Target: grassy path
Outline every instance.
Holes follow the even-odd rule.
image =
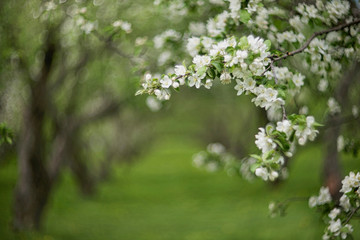
[[[267,206],[270,200],[283,199],[295,196],[305,196],[316,193],[320,184],[317,176],[319,163],[312,160],[320,158],[320,151],[314,148],[300,153],[292,168],[290,181],[277,188],[267,186],[260,181],[248,183],[237,177],[229,177],[222,173],[209,174],[191,166],[191,155],[199,149],[191,139],[178,137],[169,139],[163,138],[150,153],[142,157],[141,161],[130,167],[116,169],[114,176],[109,182],[102,184],[97,195],[89,199],[80,198],[71,178],[65,176],[59,185],[50,204],[43,234],[14,235],[9,230],[11,192],[14,182],[14,166],[8,166],[0,170],[0,239],[83,240],[137,240],[160,239],[175,240],[179,239],[194,240],[270,239],[320,239],[324,228],[315,212],[309,209],[306,202],[295,203],[289,209],[287,217],[272,219],[268,217]],[[354,227],[358,238],[360,232]]]

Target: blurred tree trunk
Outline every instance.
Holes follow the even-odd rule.
[[[69,142],[69,148],[70,168],[80,189],[81,193],[85,196],[89,196],[95,193],[95,187],[97,180],[94,175],[92,177],[89,167],[84,158],[80,149],[82,149],[82,146],[80,146],[80,142],[78,134],[75,134]]]
[[[326,154],[324,159],[323,168],[323,173],[325,184],[329,189],[330,193],[334,199],[338,200],[341,195],[339,191],[341,188],[342,173],[341,172],[340,158],[339,154],[337,150],[337,140],[340,135],[342,122],[342,114],[329,114],[327,122],[327,129],[324,135],[326,146]],[[358,80],[358,75],[360,71],[360,64],[356,61],[351,68],[346,72],[338,84],[337,88],[335,90],[335,97],[341,108],[342,109],[346,109],[349,99],[349,91],[352,84]]]
[[[337,122],[337,116],[330,116],[328,120],[328,125],[335,125],[329,128],[324,135],[326,146],[326,154],[324,159],[323,168],[323,172],[324,176],[325,184],[329,189],[331,196],[335,199],[340,199],[340,193],[342,176],[339,155],[337,149],[337,139],[340,134],[340,126],[335,126]]]
[[[15,213],[14,220],[14,227],[17,229],[39,228],[42,215],[51,190],[52,182],[46,168],[46,148],[45,150],[46,142],[44,134],[44,122],[47,105],[47,91],[46,87],[53,63],[54,56],[56,49],[49,34],[46,45],[45,54],[42,68],[39,75],[35,80],[31,79],[31,97],[29,106],[25,109],[24,120],[19,149],[19,155],[18,162],[19,172],[18,181],[15,192],[15,196],[14,209]]]
[[[48,25],[46,32],[47,36],[42,45],[44,56],[40,63],[40,69],[37,75],[31,74],[32,64],[28,64],[26,54],[19,54],[18,72],[22,73],[26,84],[30,89],[28,104],[24,110],[22,128],[19,138],[18,153],[18,176],[14,194],[14,202],[13,209],[14,213],[13,226],[15,230],[39,229],[48,202],[55,184],[65,166],[69,167],[82,193],[88,195],[94,193],[96,184],[98,180],[91,172],[85,157],[81,152],[81,132],[83,128],[99,120],[118,114],[122,106],[127,104],[127,99],[117,99],[107,94],[102,101],[96,108],[80,114],[78,109],[82,107],[85,101],[90,100],[92,95],[85,99],[78,99],[80,88],[79,82],[87,76],[80,76],[89,61],[89,56],[95,57],[96,49],[90,49],[83,47],[78,51],[81,57],[76,64],[69,66],[67,56],[67,50],[62,48],[58,34],[62,21],[57,25],[52,27]],[[19,53],[27,52],[21,48],[19,32],[8,27],[9,44]],[[67,98],[61,107],[56,105],[54,96],[63,90],[67,91]],[[66,86],[70,81],[74,81],[70,90]],[[51,126],[50,128],[44,126]]]

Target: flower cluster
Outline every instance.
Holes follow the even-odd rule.
[[[257,161],[256,159],[251,157],[242,159],[240,160],[235,157],[227,151],[223,145],[219,143],[212,143],[208,145],[206,150],[198,153],[193,156],[193,165],[199,168],[202,168],[210,172],[214,172],[216,171],[223,170],[230,176],[237,175],[248,181],[252,181],[254,178],[254,174],[251,170],[252,165]]]
[[[210,172],[214,172],[224,168],[228,174],[232,175],[237,172],[236,169],[238,169],[238,163],[234,157],[230,154],[226,152],[225,148],[222,144],[218,143],[212,143],[207,146],[206,151],[202,151],[198,153],[193,156],[193,165],[199,168],[203,168]]]
[[[203,86],[207,88],[211,88],[213,80],[219,78],[221,83],[226,84],[231,83],[234,79],[237,84],[235,87],[239,96],[243,93],[256,95],[253,101],[255,105],[267,109],[271,107],[279,108],[285,103],[278,93],[273,82],[268,81],[267,84],[261,84],[266,67],[269,63],[269,54],[270,42],[251,35],[238,40],[234,37],[212,44],[208,51],[208,54],[202,55],[195,55],[193,58],[193,65],[188,66],[180,65],[175,66],[174,74],[166,75],[159,79],[151,77],[148,73],[145,78],[142,90],[138,91],[138,94],[147,93],[154,94],[161,100],[166,100],[170,98],[170,88],[177,88],[182,85],[186,84],[191,87],[199,88]],[[191,44],[201,40],[198,38],[191,38],[188,45],[188,49],[192,49],[197,44]]]
[[[309,198],[309,207],[312,208],[326,204],[328,204],[332,202],[332,199],[328,188],[326,187],[321,187],[318,196],[313,196]]]
[[[206,6],[204,0],[155,0],[153,4],[158,6],[161,5],[166,7],[166,11],[172,13],[167,15],[170,18],[177,18],[180,16],[184,16],[195,9],[197,9]],[[210,5],[219,6],[224,5],[224,0],[209,0],[206,5]]]
[[[169,29],[160,34],[155,36],[153,40],[154,44],[154,47],[158,49],[162,48],[164,46],[165,42],[170,41],[176,41],[180,40],[181,36],[182,35],[178,32],[172,29]]]
[[[288,206],[288,202],[287,201],[281,202],[277,202],[271,201],[268,206],[269,214],[270,217],[272,218],[280,216],[284,216],[286,214],[286,210]]]
[[[237,95],[246,94],[250,94],[254,96],[252,100],[256,106],[266,109],[280,109],[285,103],[284,98],[280,96],[279,91],[284,91],[281,89],[276,89],[279,85],[291,82],[297,88],[301,87],[304,83],[304,76],[300,74],[294,74],[285,67],[274,69],[278,78],[276,83],[272,80],[273,76],[266,71],[269,61],[269,54],[270,43],[260,38],[256,38],[252,35],[239,39],[232,37],[213,44],[206,55],[194,55],[191,66],[179,65],[175,66],[174,73],[153,78],[151,74],[146,74],[142,85],[143,89],[139,90],[137,94],[147,93],[156,95],[159,100],[168,100],[171,95],[170,88],[176,89],[182,85],[199,88],[203,86],[208,89],[212,87],[214,79],[219,79],[222,84],[228,84],[235,80],[236,84]],[[260,156],[254,155],[258,161],[255,165],[254,173],[263,179],[272,181],[278,178],[281,169],[284,162],[284,156],[292,156],[295,139],[300,145],[304,145],[308,140],[313,141],[318,132],[314,127],[319,126],[311,116],[291,115],[288,120],[286,119],[277,123],[276,129],[271,125],[260,129],[260,133],[256,135],[256,139],[255,143],[262,152]],[[200,38],[192,38],[191,42],[195,39],[200,40]],[[264,84],[264,78],[268,80]],[[290,150],[291,145],[293,149]]]
[[[120,20],[115,21],[112,25],[114,26],[112,27],[119,28],[120,28],[127,33],[131,33],[132,31],[132,27],[131,23],[130,23],[126,21]]]
[[[191,56],[191,64],[184,63],[175,66],[168,74],[160,76],[147,73],[144,78],[141,89],[137,93],[155,95],[159,101],[170,99],[172,89],[177,90],[181,86],[186,85],[190,87],[210,89],[218,81],[222,84],[232,84],[238,95],[250,95],[255,106],[265,109],[270,122],[255,135],[255,143],[261,153],[254,154],[242,161],[233,161],[226,157],[224,149],[217,144],[211,144],[206,151],[194,155],[194,164],[213,171],[223,168],[240,173],[247,179],[251,179],[254,175],[266,181],[272,181],[287,177],[286,162],[294,153],[297,145],[303,145],[314,140],[318,133],[317,127],[322,126],[311,116],[306,116],[309,111],[306,101],[308,91],[318,90],[322,93],[318,97],[326,97],[328,107],[324,113],[340,115],[346,111],[345,106],[340,106],[341,100],[331,96],[340,76],[352,60],[360,57],[360,29],[358,24],[320,34],[312,38],[311,33],[332,28],[337,25],[354,21],[350,13],[349,0],[316,0],[313,4],[299,3],[290,15],[281,6],[274,7],[271,0],[252,0],[248,1],[234,0],[208,0],[214,4],[219,4],[216,13],[203,23],[193,19],[188,28],[188,33],[182,34],[187,54]],[[322,187],[318,196],[314,196],[309,199],[310,207],[319,209],[324,212],[327,225],[323,239],[347,238],[353,230],[348,221],[360,205],[359,196],[358,176],[352,173],[343,180],[343,195],[338,203],[333,202],[328,188]],[[177,11],[182,14],[189,11],[193,6],[200,6],[200,1],[194,1],[192,5],[186,0],[167,0],[171,4],[177,4]],[[357,142],[338,137],[338,150],[352,151],[351,144],[355,146]],[[272,216],[283,215],[286,204],[273,203],[269,207]],[[285,113],[293,108],[284,105],[291,102],[299,109],[299,115]],[[243,33],[251,32],[253,35],[238,37],[240,26]],[[358,109],[355,105],[352,110],[354,118],[358,117]],[[293,61],[280,61],[299,53]],[[165,53],[159,57],[159,63],[169,55]],[[166,40],[160,41],[160,49]],[[180,34],[175,40],[180,42]],[[295,66],[301,73],[294,71]],[[179,62],[174,57],[172,62]],[[271,43],[274,47],[271,51]]]
[[[357,157],[359,153],[360,145],[360,139],[358,138],[352,137],[354,138],[345,137],[342,135],[340,135],[337,139],[337,148],[338,152],[342,152],[353,155],[353,157]]]
[[[346,176],[342,182],[342,187],[340,191],[341,192],[342,192],[345,194],[351,193],[353,190],[357,195],[357,197],[360,197],[360,188],[359,190],[360,184],[360,175],[359,171],[356,175],[354,172],[350,172],[348,176]]]
[[[152,112],[156,112],[160,110],[162,108],[162,104],[156,97],[152,96],[148,96],[146,100],[146,104],[148,107]]]
[[[323,238],[324,240],[331,239],[347,239],[353,231],[353,227],[348,222],[353,218],[360,207],[360,173],[349,172],[351,173],[342,180],[342,186],[341,190],[340,190],[343,194],[338,203],[334,202],[331,197],[329,191],[328,187],[321,187],[319,194],[319,196],[314,196],[310,197],[309,202],[309,206],[312,208],[317,207],[321,211],[324,216],[324,220],[327,225]]]
[[[279,170],[281,170],[285,160],[284,157],[291,157],[295,149],[295,140],[297,140],[298,144],[303,145],[309,140],[313,142],[318,132],[315,128],[320,125],[315,122],[314,117],[310,116],[306,117],[302,115],[290,115],[288,118],[278,122],[276,127],[269,123],[265,128],[259,128],[259,133],[255,136],[256,140],[255,143],[256,145],[262,153],[261,155],[251,155],[258,160],[252,167],[253,170],[256,176],[260,177],[266,181],[268,180],[273,181],[279,177]]]

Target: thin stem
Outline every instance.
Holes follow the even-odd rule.
[[[291,202],[295,202],[306,201],[310,198],[306,197],[292,197],[287,199],[286,199],[281,202],[278,203],[279,206],[285,206]]]
[[[111,50],[113,51],[120,56],[128,59],[132,65],[136,65],[136,60],[131,56],[125,53],[118,48],[114,43],[111,36],[107,38],[103,36],[98,32],[97,31],[93,31],[93,33],[100,41],[104,42],[107,47]]]
[[[331,127],[336,127],[340,126],[344,124],[348,124],[354,121],[358,120],[358,118],[353,116],[354,115],[350,115],[348,116],[347,116],[337,119],[336,123],[331,125],[326,125],[322,128],[324,129],[333,128]]]
[[[265,70],[260,76],[260,77],[264,76],[267,71],[271,68],[271,65],[269,65]]]
[[[177,80],[181,78],[185,78],[189,76],[191,74],[189,73],[184,74],[186,75],[181,75],[175,78],[174,80]]]
[[[314,38],[315,39],[318,36],[326,34],[331,32],[338,31],[350,26],[360,23],[360,19],[355,19],[354,21],[347,23],[341,24],[332,28],[328,29],[313,33],[313,34],[305,43],[302,47],[291,52],[287,52],[282,56],[278,57],[275,55],[270,56],[270,57],[272,60],[272,62],[276,62],[286,58],[290,56],[293,56],[304,51],[310,44]]]
[[[350,214],[344,223],[345,226],[349,221],[350,221],[353,216],[360,208],[360,206],[352,210]]]

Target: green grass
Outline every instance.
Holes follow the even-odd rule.
[[[269,218],[267,208],[269,201],[297,196],[306,196],[317,193],[320,183],[318,175],[320,163],[314,159],[321,159],[321,151],[317,148],[309,148],[302,152],[292,164],[289,181],[276,187],[270,187],[259,180],[249,184],[237,177],[229,177],[222,173],[209,174],[191,166],[191,155],[200,149],[192,139],[180,136],[169,139],[164,138],[156,143],[154,148],[136,165],[116,169],[114,176],[110,181],[102,184],[97,195],[87,199],[80,197],[71,178],[66,174],[57,188],[49,206],[43,231],[39,234],[29,234],[15,235],[9,229],[7,224],[10,220],[11,192],[14,185],[14,165],[4,166],[0,171],[0,204],[0,239],[64,239],[68,240],[77,239],[136,240],[159,239],[185,239],[189,240],[212,239],[320,239],[324,227],[315,211],[308,208],[306,202],[297,202],[290,206],[287,217],[273,219]],[[360,236],[355,227],[356,238]]]
[[[206,109],[202,110],[192,103],[199,104],[200,98],[189,101],[177,101],[165,112],[166,116],[157,122],[154,128],[159,135],[149,151],[138,159],[134,165],[115,167],[111,180],[99,185],[97,195],[89,198],[81,197],[69,173],[65,171],[54,192],[48,206],[42,233],[28,233],[16,234],[11,231],[9,225],[11,218],[11,204],[16,177],[16,166],[13,160],[9,164],[0,166],[0,240],[20,239],[43,240],[165,240],[214,240],[265,239],[321,239],[324,227],[316,210],[309,209],[306,201],[293,203],[289,208],[287,216],[273,219],[268,217],[268,203],[272,200],[283,200],[293,197],[304,197],[317,194],[321,185],[320,174],[322,154],[322,148],[316,145],[301,149],[291,162],[289,180],[277,186],[268,185],[259,180],[249,183],[238,177],[229,177],[223,172],[211,174],[193,167],[191,163],[191,156],[204,148],[195,140],[199,125],[208,115]],[[359,165],[355,160],[345,159],[345,174],[350,169],[359,169]],[[360,225],[354,221],[355,239],[360,239]],[[184,105],[181,109],[178,105]]]

